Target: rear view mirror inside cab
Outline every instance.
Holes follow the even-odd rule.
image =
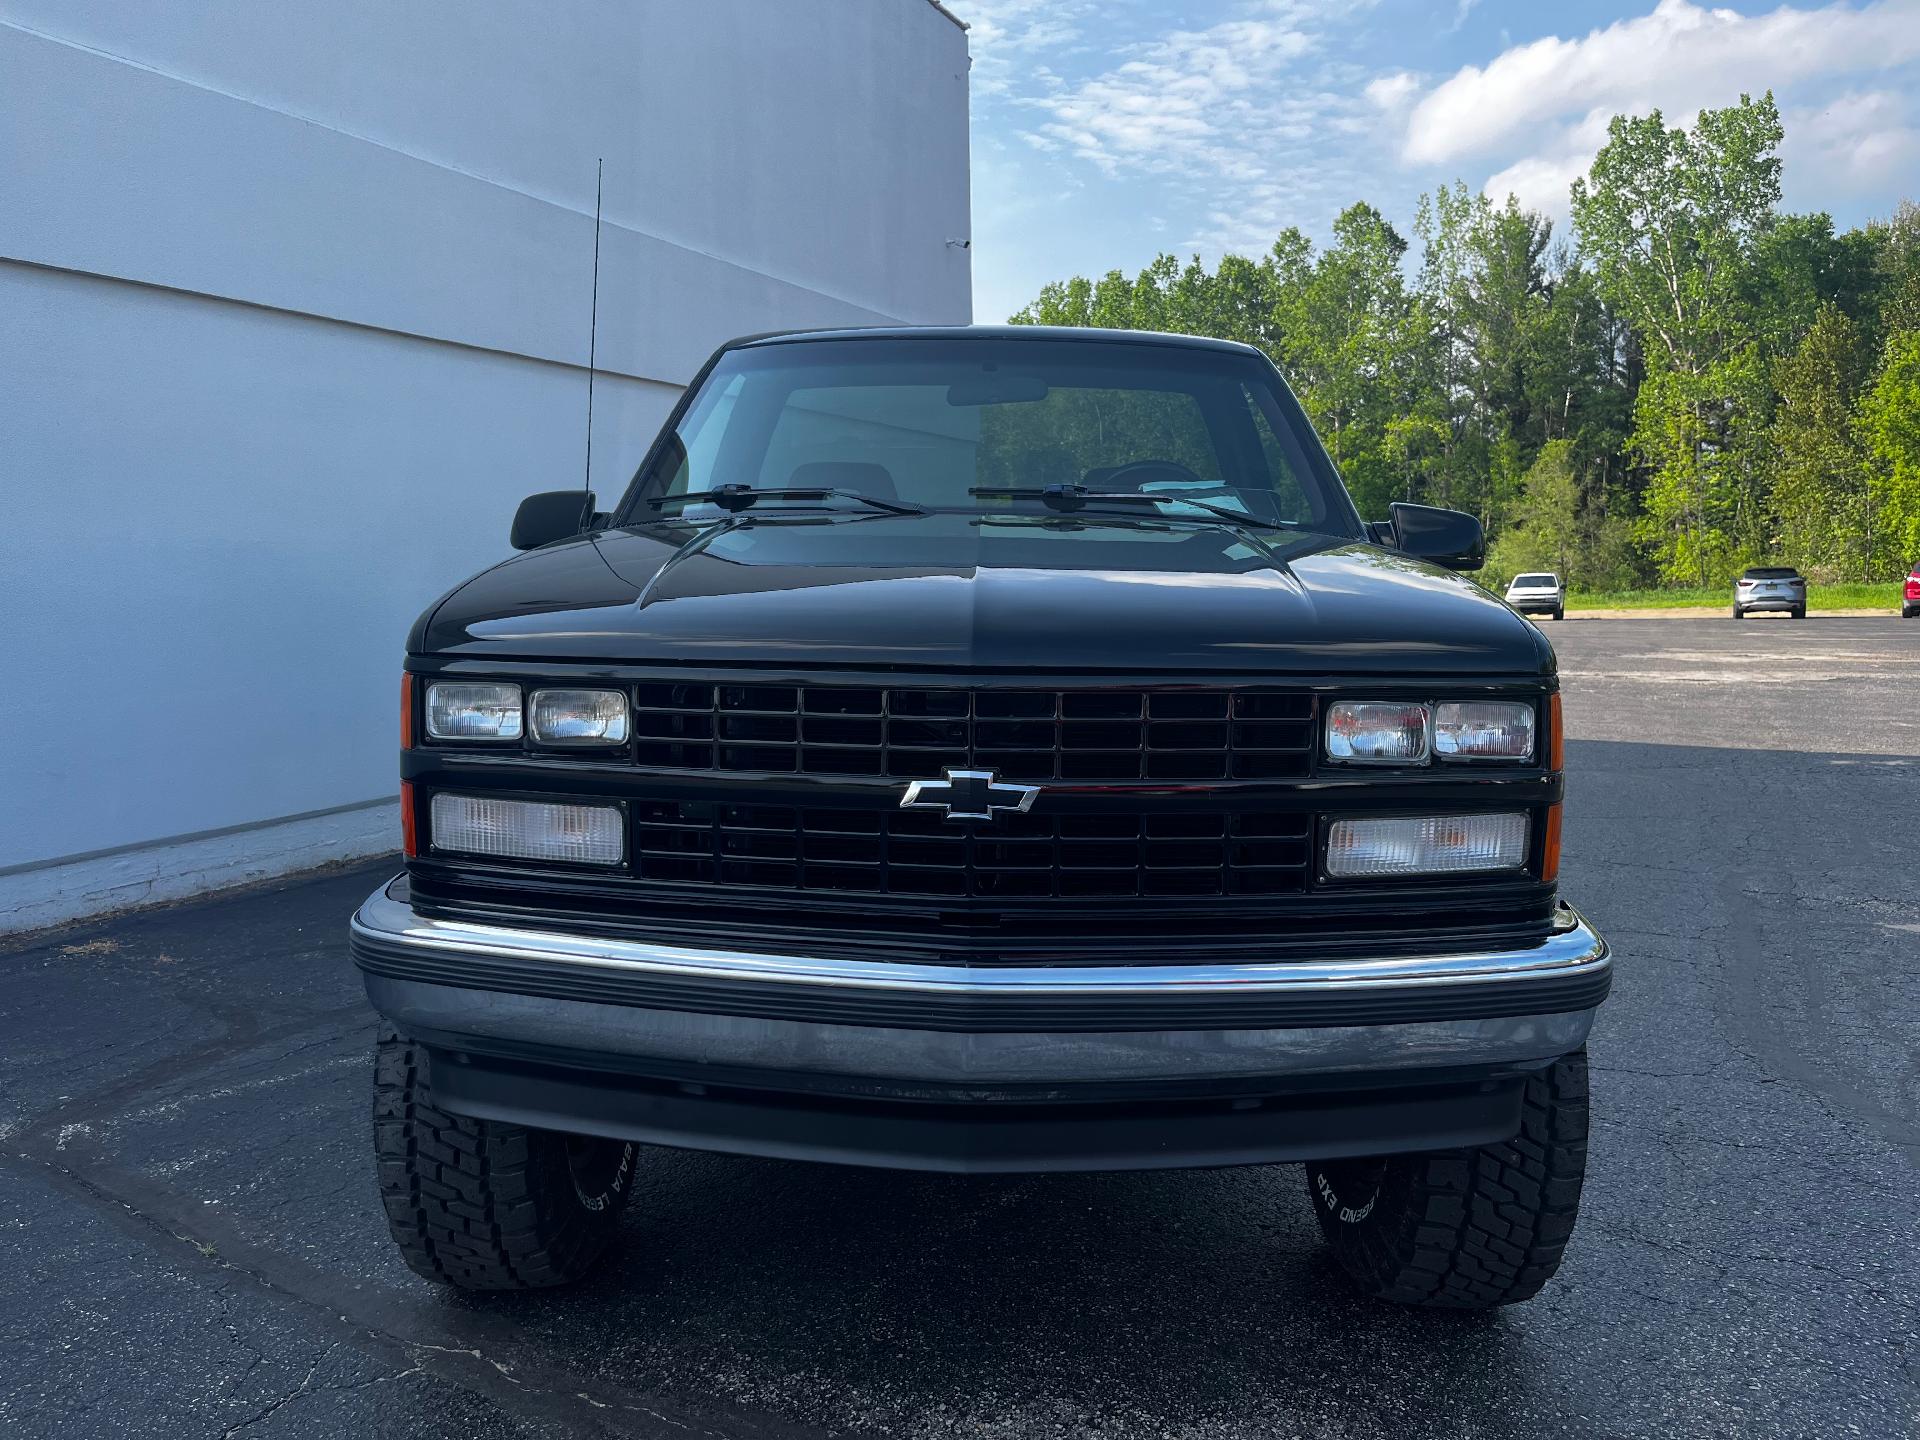
[[[957,407],[971,407],[1015,403],[1029,403],[1044,400],[1050,392],[1049,384],[1038,376],[1009,374],[987,374],[979,378],[956,382],[947,389],[947,404]]]

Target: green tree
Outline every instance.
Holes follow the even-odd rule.
[[[1756,237],[1751,264],[1743,288],[1742,304],[1753,319],[1755,333],[1770,352],[1781,356],[1797,347],[1828,307],[1836,308],[1863,327],[1863,335],[1872,333],[1883,279],[1878,272],[1879,248],[1871,233],[1862,229],[1836,234],[1829,214],[1779,216]]]
[[[1011,318],[1013,324],[1086,327],[1095,324],[1092,318],[1093,284],[1084,277],[1075,276],[1066,281],[1049,282],[1043,286],[1038,297]]]
[[[1783,133],[1771,94],[1721,110],[1702,111],[1691,130],[1669,129],[1657,111],[1645,117],[1615,117],[1588,177],[1573,182],[1572,209],[1583,252],[1592,260],[1602,294],[1631,320],[1640,337],[1650,371],[1635,400],[1632,446],[1652,470],[1645,498],[1646,526],[1666,576],[1707,586],[1764,539],[1764,468],[1750,443],[1756,420],[1764,420],[1768,400],[1751,315],[1755,249],[1774,219],[1780,191],[1778,149]]]
[[[1407,243],[1374,207],[1361,204],[1349,207],[1335,222],[1333,243],[1316,256],[1294,231],[1283,235],[1274,252],[1280,281],[1275,309],[1282,366],[1297,383],[1308,411],[1364,514],[1382,514],[1390,500],[1409,497],[1422,457],[1419,446],[1388,447],[1388,421],[1408,414],[1418,397],[1417,369],[1408,362],[1425,322],[1416,298],[1409,294],[1401,266]]]
[[[1402,469],[1426,456],[1425,486],[1430,499],[1480,512],[1483,523],[1492,523],[1486,508],[1485,428],[1470,381],[1473,352],[1462,311],[1474,259],[1471,247],[1472,231],[1487,202],[1458,182],[1419,199],[1414,229],[1422,245],[1422,260],[1416,283],[1426,334],[1411,336],[1415,348],[1405,362],[1418,373],[1416,409],[1389,422],[1388,446]]]
[[[1902,331],[1920,330],[1920,206],[1903,199],[1888,221],[1869,223],[1864,232],[1874,251],[1875,287],[1881,336],[1890,336]]]
[[[1874,534],[1872,550],[1878,574],[1897,575],[1903,566],[1920,562],[1920,329],[1897,332],[1887,344],[1883,367],[1861,406],[1862,430],[1873,463],[1868,482],[1868,499]]]
[[[1873,519],[1867,455],[1855,414],[1855,402],[1871,376],[1871,358],[1861,328],[1840,306],[1827,301],[1795,350],[1775,363],[1775,385],[1780,399],[1770,428],[1776,467],[1771,496],[1783,555],[1810,569],[1847,559],[1843,567],[1848,577],[1865,579],[1871,564]]]
[[[1552,229],[1546,218],[1520,209],[1511,196],[1499,209],[1486,204],[1483,197],[1468,238],[1473,262],[1461,284],[1457,305],[1470,356],[1469,377],[1479,409],[1493,427],[1534,446],[1545,441],[1544,417],[1535,413],[1535,374],[1543,363],[1543,332],[1550,319],[1552,286],[1545,262]]]
[[[1575,475],[1572,446],[1567,440],[1548,441],[1525,475],[1507,527],[1492,545],[1487,580],[1500,585],[1526,570],[1550,570],[1570,586],[1587,580],[1582,568],[1583,538],[1580,513],[1580,489]]]

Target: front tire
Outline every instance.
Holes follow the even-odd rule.
[[[376,1042],[374,1124],[379,1187],[390,1230],[408,1266],[423,1277],[467,1290],[496,1291],[542,1288],[572,1283],[585,1276],[613,1242],[631,1187],[638,1147],[630,1143],[576,1136],[448,1114],[434,1105],[425,1050],[387,1026]]]
[[[1532,1298],[1557,1271],[1575,1222],[1585,1172],[1588,1130],[1588,1068],[1584,1050],[1563,1058],[1525,1082],[1521,1131],[1514,1139],[1497,1144],[1421,1154],[1309,1164],[1306,1179],[1315,1214],[1339,1264],[1363,1295],[1414,1306],[1481,1310]]]

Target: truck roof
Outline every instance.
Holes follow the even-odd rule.
[[[1147,331],[1031,325],[896,325],[769,332],[739,337],[723,348],[743,348],[810,341],[915,338],[938,338],[1023,341],[1064,340],[1096,341],[1229,352],[1257,356],[1263,354],[1256,347],[1239,342],[1192,335]]]

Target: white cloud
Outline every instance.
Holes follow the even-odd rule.
[[[1570,212],[1570,188],[1574,179],[1586,174],[1597,151],[1605,141],[1612,111],[1606,107],[1596,108],[1576,122],[1556,129],[1551,146],[1544,152],[1521,157],[1487,179],[1481,190],[1498,204],[1512,194],[1522,207],[1539,211],[1557,222],[1565,220]],[[1691,124],[1693,115],[1669,116],[1669,123]]]
[[[1373,4],[1375,0],[1228,0],[1227,17],[1209,25],[1128,35],[1120,26],[1154,18],[1154,12],[1104,8],[1076,39],[1059,40],[1020,25],[1033,8],[1026,0],[988,0],[984,8],[954,0],[959,13],[977,26],[986,14],[994,27],[985,46],[975,35],[976,85],[988,48],[1019,57],[1005,72],[1015,82],[986,91],[984,100],[1024,146],[1056,161],[1055,189],[1075,184],[1088,173],[1137,185],[1185,218],[1162,234],[1181,251],[1264,250],[1284,224],[1317,222],[1359,192],[1359,182],[1345,144],[1329,147],[1332,136],[1364,136],[1375,154],[1391,121],[1385,110],[1362,95],[1366,72],[1322,54],[1323,35]],[[1412,77],[1376,89],[1381,102],[1402,104],[1418,84]],[[1033,51],[1049,47],[1052,70],[1039,64]]]
[[[1402,109],[1420,89],[1421,83],[1419,77],[1411,72],[1400,71],[1377,77],[1368,83],[1363,92],[1368,101],[1382,111],[1396,111]]]
[[[971,87],[976,95],[991,97],[1007,93],[1023,73],[1031,75],[1045,70],[1035,59],[1040,53],[1074,45],[1082,39],[1082,22],[1093,7],[1093,0],[971,0],[960,5],[959,12],[969,27],[968,42],[972,60]]]
[[[1787,136],[1782,148],[1788,180],[1801,175],[1819,176],[1823,189],[1840,194],[1884,196],[1911,188],[1920,172],[1920,131],[1914,127],[1910,103],[1904,94],[1883,90],[1842,94],[1822,106],[1793,107],[1782,117]]]
[[[1747,17],[1729,9],[1709,9],[1685,0],[1661,0],[1650,14],[1594,30],[1581,39],[1546,38],[1507,49],[1484,66],[1466,66],[1422,98],[1408,119],[1402,154],[1412,164],[1444,164],[1526,140],[1572,116],[1598,109],[1625,112],[1653,108],[1685,112],[1814,76],[1860,74],[1901,65],[1920,57],[1920,6],[1909,0],[1885,0],[1861,6],[1841,2],[1804,10],[1785,5],[1767,14]]]
[[[1047,117],[1037,129],[1048,142],[1113,174],[1128,168],[1165,170],[1197,164],[1229,178],[1252,179],[1260,172],[1259,152],[1274,139],[1297,129],[1309,113],[1293,91],[1283,95],[1273,81],[1314,47],[1302,5],[1271,3],[1257,13],[1199,30],[1179,30],[1132,48],[1120,65],[1030,102]]]
[[[1530,157],[1520,160],[1491,176],[1481,189],[1498,204],[1512,195],[1524,209],[1534,210],[1558,222],[1564,221],[1570,210],[1570,187],[1575,179],[1586,174],[1591,156],[1577,155],[1553,157]]]

